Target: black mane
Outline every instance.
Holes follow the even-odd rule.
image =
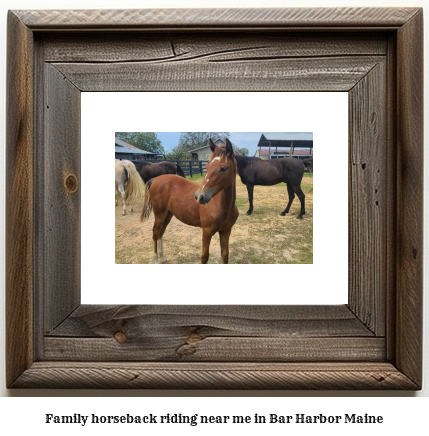
[[[244,169],[245,168],[251,164],[252,160],[256,159],[256,158],[245,156],[239,155],[235,155],[235,156],[237,163],[238,170]]]
[[[142,166],[146,165],[149,165],[153,162],[143,161],[134,161],[132,162],[136,165],[140,165]]]

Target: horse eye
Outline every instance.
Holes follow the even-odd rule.
[[[225,173],[228,169],[227,167],[222,167],[220,170],[221,173]]]

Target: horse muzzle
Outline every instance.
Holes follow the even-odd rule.
[[[212,193],[209,191],[201,193],[202,192],[197,191],[194,197],[196,201],[200,204],[206,204],[210,201],[212,197]]]

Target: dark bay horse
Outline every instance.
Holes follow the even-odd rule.
[[[304,164],[307,169],[310,173],[313,173],[313,157],[310,158],[302,160]]]
[[[279,214],[283,216],[288,213],[296,193],[301,203],[301,209],[297,218],[301,219],[305,212],[305,196],[300,186],[304,172],[304,165],[301,160],[294,158],[285,158],[269,160],[263,160],[259,158],[236,155],[238,173],[242,182],[247,187],[249,202],[249,209],[245,215],[250,215],[253,210],[253,193],[255,185],[270,186],[283,182],[286,182],[289,200],[284,211]]]
[[[202,228],[202,250],[201,263],[207,263],[209,256],[209,247],[213,235],[218,232],[220,237],[222,263],[228,263],[229,255],[229,240],[232,228],[239,215],[236,205],[236,181],[237,167],[232,146],[227,138],[225,147],[217,147],[210,138],[209,143],[212,154],[207,165],[207,173],[202,183],[198,184],[174,175],[162,175],[149,181],[146,185],[146,190],[141,219],[143,221],[148,218],[152,209],[155,216],[155,221],[153,229],[154,257],[155,263],[159,263],[159,255],[162,263],[168,262],[164,257],[162,239],[166,228],[173,216],[188,225]]]
[[[177,164],[173,162],[164,161],[159,163],[144,161],[134,161],[136,168],[139,173],[145,184],[151,179],[159,176],[165,174],[176,174],[184,178],[186,177],[181,167]]]

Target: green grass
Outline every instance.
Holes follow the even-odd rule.
[[[190,175],[186,176],[187,179],[192,181],[195,182],[201,182],[205,176],[205,172],[202,176],[199,172],[198,174],[193,174],[192,179]]]
[[[241,197],[237,198],[236,199],[236,203],[237,207],[240,211],[240,209],[248,208],[249,203],[247,198]]]

